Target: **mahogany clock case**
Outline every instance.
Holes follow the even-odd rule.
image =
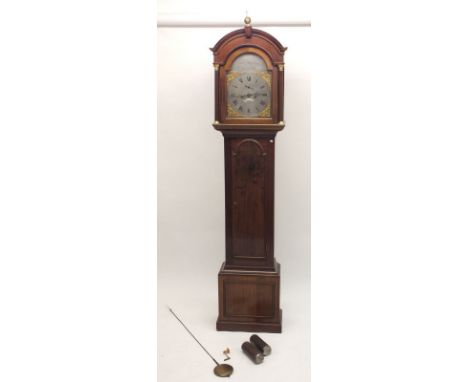
[[[274,258],[274,171],[275,135],[284,128],[283,115],[284,69],[283,55],[286,49],[271,34],[247,26],[227,34],[212,49],[214,55],[215,83],[215,120],[213,126],[223,134],[224,142],[225,186],[225,208],[226,258],[218,275],[219,314],[216,326],[217,330],[282,332],[282,313],[280,307],[280,266]],[[255,116],[230,111],[227,99],[237,96],[228,89],[234,75],[241,75],[239,86],[243,87],[242,78],[249,82],[250,86],[245,84],[244,95],[237,98],[241,104],[239,110],[255,103],[256,91],[250,75],[245,76],[231,71],[237,60],[246,55],[253,55],[264,62],[266,70],[264,76],[269,83],[270,103],[263,102],[265,109]]]

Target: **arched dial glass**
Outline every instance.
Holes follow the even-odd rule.
[[[271,74],[268,70],[262,58],[255,54],[247,53],[238,57],[234,62],[231,69],[227,75],[227,116],[231,118],[269,118],[271,115]]]

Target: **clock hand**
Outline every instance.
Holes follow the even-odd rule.
[[[247,93],[249,94],[241,95],[241,99],[249,98],[253,96],[254,98],[257,96],[255,95],[260,93],[255,93],[256,94]]]

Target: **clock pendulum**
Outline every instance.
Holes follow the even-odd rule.
[[[218,275],[219,314],[216,325],[217,330],[271,332],[282,332],[282,312],[280,308],[280,266],[274,258],[274,149],[276,133],[284,128],[283,115],[284,71],[283,55],[286,49],[271,34],[252,28],[250,18],[246,16],[244,28],[229,33],[220,39],[213,48],[215,77],[215,121],[212,126],[224,136],[225,176],[226,256]]]
[[[171,313],[181,324],[191,336],[200,346],[208,355],[214,362],[216,365],[214,369],[213,370],[214,374],[220,377],[228,377],[232,374],[234,370],[232,366],[228,364],[221,364],[214,359],[214,358],[199,341],[188,328],[183,322],[175,313],[170,307],[169,310]]]

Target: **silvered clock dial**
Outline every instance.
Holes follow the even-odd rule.
[[[267,69],[263,59],[255,54],[246,53],[240,56],[235,60],[231,69],[227,76],[227,111],[228,117],[237,118],[266,118],[270,117],[271,111],[271,74]]]

